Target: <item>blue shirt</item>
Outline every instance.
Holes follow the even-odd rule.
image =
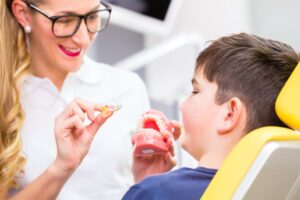
[[[148,177],[143,180],[139,183],[131,187],[123,197],[122,200],[199,200],[202,195],[217,171],[216,169],[212,169],[200,167],[195,169],[187,168],[182,168],[166,173],[158,175]]]

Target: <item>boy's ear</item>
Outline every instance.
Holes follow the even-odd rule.
[[[24,27],[27,25],[31,25],[29,23],[29,9],[25,2],[24,2],[21,0],[14,0],[12,4],[12,11],[15,17],[21,26]]]
[[[235,97],[233,97],[224,103],[223,107],[222,118],[218,128],[218,132],[221,134],[225,134],[228,133],[239,126],[241,126],[240,121],[245,110],[244,104],[242,102],[239,98]]]

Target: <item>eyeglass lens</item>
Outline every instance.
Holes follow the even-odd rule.
[[[53,27],[53,31],[56,36],[61,37],[72,35],[77,30],[80,25],[81,21],[81,18],[77,16],[63,16],[61,17],[60,17],[54,22]],[[86,15],[85,21],[88,31],[92,33],[98,32],[106,28],[107,25],[109,20],[109,15],[110,15],[109,11],[105,10],[100,10],[102,11],[97,11],[90,13],[87,17]]]

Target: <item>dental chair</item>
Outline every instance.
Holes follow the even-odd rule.
[[[277,99],[275,108],[277,114],[281,120],[292,129],[280,127],[264,127],[253,131],[246,135],[235,147],[230,153],[210,184],[200,200],[300,200],[300,107],[300,62],[293,72],[281,91]]]

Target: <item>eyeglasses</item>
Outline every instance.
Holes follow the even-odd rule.
[[[105,7],[98,10],[90,12],[84,15],[70,14],[66,15],[54,16],[50,16],[33,4],[25,1],[25,2],[30,8],[46,17],[47,18],[51,21],[52,21],[52,31],[54,35],[55,36],[59,38],[64,38],[73,36],[78,30],[81,24],[81,21],[84,19],[87,29],[90,33],[96,33],[102,31],[107,28],[110,19],[111,11],[112,10],[110,5],[103,1],[101,1],[100,6],[101,6]]]

